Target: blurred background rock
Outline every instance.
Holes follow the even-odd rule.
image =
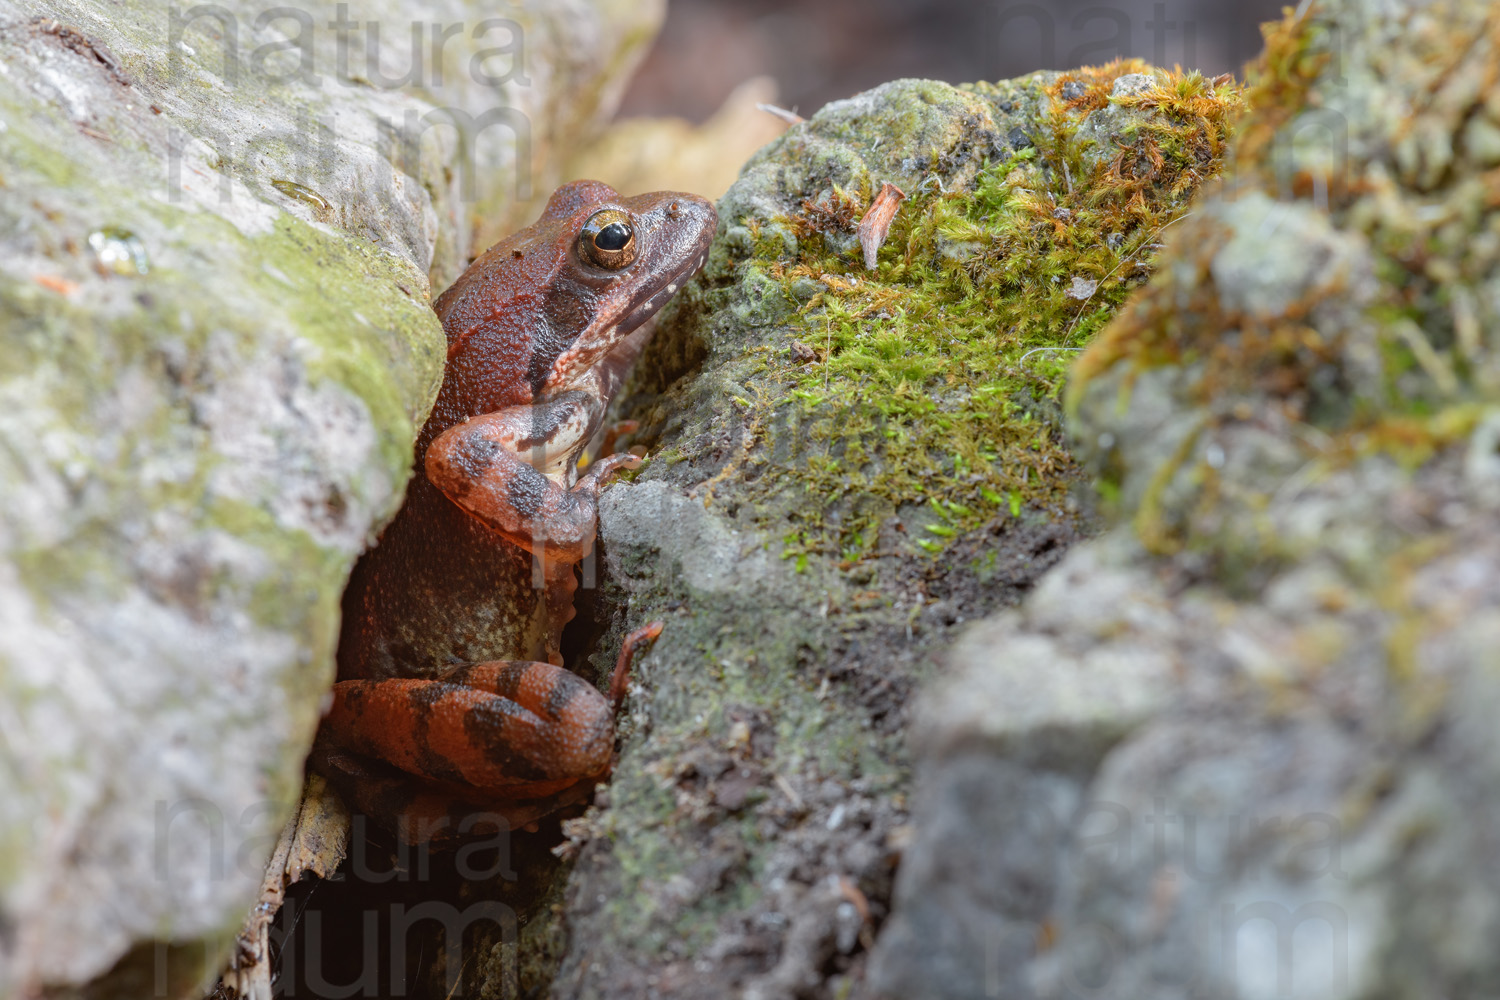
[[[1066,69],[1134,55],[1157,65],[1242,75],[1244,64],[1261,50],[1260,23],[1279,17],[1281,0],[1250,0],[1236,5],[1210,0],[1070,0],[1042,3],[960,0],[824,0],[814,4],[780,0],[672,0],[662,30],[623,98],[617,125],[569,165],[570,175],[603,179],[624,191],[676,188],[716,197],[724,193],[748,155],[786,128],[784,123],[756,108],[757,103],[774,103],[808,117],[823,105],[899,77],[924,77],[953,83],[1015,77],[1038,69]]]

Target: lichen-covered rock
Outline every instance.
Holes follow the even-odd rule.
[[[905,79],[828,106],[756,155],[719,205],[722,230],[704,271],[669,308],[620,411],[639,420],[653,461],[633,483],[614,486],[601,501],[601,586],[591,610],[605,627],[594,662],[605,669],[625,629],[660,616],[667,628],[637,671],[608,805],[568,827],[583,847],[568,893],[568,949],[553,996],[839,997],[859,980],[872,935],[887,914],[892,872],[908,832],[910,778],[903,733],[911,690],[961,622],[1014,603],[1088,526],[1070,491],[1073,465],[1058,428],[1061,350],[1085,342],[1148,271],[1157,233],[1179,216],[1196,184],[1214,173],[1239,92],[1230,81],[1164,73],[1132,63],[965,87]],[[906,192],[873,270],[866,270],[855,226],[885,182]],[[1071,295],[1077,278],[1095,291]]]
[[[442,285],[498,226],[498,208],[546,179],[534,152],[570,141],[600,115],[660,15],[660,6],[576,3],[498,18],[470,3],[376,4],[273,8],[241,3],[191,6],[63,0],[34,18],[31,5],[0,1],[0,549],[0,997],[69,989],[115,969],[90,995],[182,995],[216,965],[255,892],[263,863],[300,785],[302,764],[332,672],[340,590],[352,560],[400,497],[414,439],[441,374],[442,333],[428,306],[429,277]],[[435,123],[468,115],[477,129],[461,136]],[[457,24],[440,47],[426,33]]]
[[[1492,717],[1500,689],[1500,498],[1494,490],[1500,403],[1500,220],[1495,151],[1484,139],[1500,120],[1491,80],[1500,70],[1494,5],[1329,0],[1269,28],[1229,178],[1172,231],[1152,283],[1123,309],[1080,360],[1068,398],[1077,450],[1099,477],[1119,523],[1106,535],[1072,550],[1021,608],[976,627],[952,653],[952,671],[929,693],[915,725],[917,830],[872,967],[875,992],[890,997],[1052,996],[1423,997],[1499,991],[1500,875],[1491,841],[1500,810],[1500,747]]]

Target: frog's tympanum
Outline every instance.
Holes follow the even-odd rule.
[[[605,184],[581,180],[558,189],[535,224],[491,247],[433,304],[447,335],[447,359],[441,391],[416,444],[415,468],[402,509],[354,570],[345,595],[338,679],[313,760],[356,809],[388,822],[409,843],[487,831],[476,815],[518,826],[584,797],[612,766],[615,705],[589,683],[560,666],[560,630],[574,612],[575,569],[595,541],[598,492],[612,474],[641,461],[628,453],[601,458],[578,476],[579,458],[602,424],[607,403],[646,341],[642,325],[703,263],[717,219],[712,205],[696,196],[666,192],[624,198]],[[660,631],[654,624],[628,638],[612,686],[617,702],[632,648]]]

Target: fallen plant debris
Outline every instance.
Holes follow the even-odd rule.
[[[865,268],[869,270],[876,270],[879,249],[884,244],[897,210],[906,197],[903,190],[886,181],[858,225],[857,234],[863,251]]]

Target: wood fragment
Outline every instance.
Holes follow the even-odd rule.
[[[309,775],[299,807],[284,828],[266,868],[261,893],[241,929],[220,983],[242,1000],[272,1000],[274,995],[270,940],[270,931],[284,901],[287,887],[311,874],[324,879],[331,878],[347,853],[350,822],[348,808],[320,775]]]
[[[886,181],[857,226],[857,233],[863,252],[865,268],[869,270],[876,270],[878,251],[885,241],[897,209],[906,196],[899,188]]]

